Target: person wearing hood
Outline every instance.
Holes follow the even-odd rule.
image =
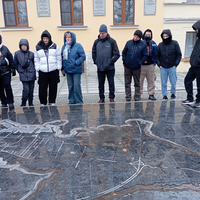
[[[22,82],[23,86],[22,97],[22,101],[21,106],[26,106],[27,99],[29,102],[29,106],[34,106],[33,103],[33,98],[34,86],[36,78],[36,72],[34,62],[34,53],[30,51],[29,50],[29,44],[27,39],[21,39],[19,43],[19,49],[21,50],[16,51],[14,57],[14,63],[15,67],[18,72],[20,77],[20,81]]]
[[[7,103],[8,104],[10,109],[14,109],[14,104],[13,106],[14,98],[11,85],[11,71],[13,76],[17,75],[16,74],[14,67],[13,55],[12,55],[7,47],[3,45],[4,41],[3,36],[4,35],[0,34],[0,95],[2,106],[0,107],[7,107]]]
[[[177,67],[181,61],[182,55],[178,42],[174,40],[172,40],[172,34],[170,30],[166,29],[161,33],[161,37],[163,41],[159,43],[156,54],[156,62],[159,68],[160,68],[161,82],[162,91],[163,99],[166,100],[168,99],[167,94],[167,84],[168,76],[170,81],[171,87],[171,99],[175,99],[176,90],[177,74],[176,69],[177,71]]]
[[[38,82],[39,86],[39,99],[42,107],[43,106],[47,104],[47,94],[49,94],[48,100],[50,105],[54,106],[56,101],[57,93],[57,88],[59,81],[60,83],[59,74],[59,70],[61,70],[62,64],[61,53],[59,47],[51,40],[51,36],[49,32],[46,30],[41,34],[41,39],[36,46],[34,54],[35,69],[39,74],[39,78]],[[47,92],[47,91],[49,87],[49,92]]]
[[[127,102],[131,101],[131,88],[132,76],[134,80],[135,91],[134,98],[135,101],[139,101],[141,99],[140,88],[140,82],[141,66],[147,59],[148,54],[147,51],[147,44],[143,41],[141,40],[142,36],[142,31],[138,30],[137,29],[134,33],[133,39],[129,40],[126,44],[122,52],[122,57],[124,68],[125,89],[126,96],[126,98],[125,96]]]
[[[143,88],[144,80],[146,77],[147,83],[147,90],[149,95],[149,99],[152,100],[156,100],[155,95],[154,97],[155,91],[155,81],[156,77],[155,73],[156,57],[157,44],[152,40],[153,36],[152,30],[148,29],[144,32],[143,36],[143,40],[147,45],[147,49],[148,55],[147,59],[141,66],[140,85],[140,91],[141,95],[143,92]]]
[[[66,73],[67,75],[67,80],[69,92],[68,96],[69,104],[83,104],[83,101],[81,88],[81,84],[82,64],[86,58],[84,50],[81,44],[80,43],[76,43],[76,35],[72,32],[68,31],[64,33],[64,44],[62,48],[62,54],[61,52],[62,58],[62,74]]]
[[[117,44],[117,43],[113,38],[112,39],[108,33],[107,26],[104,24],[102,24],[99,29],[99,32],[98,39],[95,40],[92,49],[92,58],[95,65],[97,65],[97,69],[99,93],[100,101],[99,99],[98,103],[105,103],[104,87],[106,76],[108,81],[109,87],[109,96],[110,102],[114,102],[115,94],[115,86],[114,82],[115,70],[115,62],[119,59],[120,55],[119,50]]]
[[[192,27],[196,33],[197,35],[197,39],[192,52],[190,59],[190,63],[191,67],[190,67],[188,72],[184,80],[184,83],[187,94],[187,99],[184,101],[182,101],[182,104],[194,104],[194,107],[200,107],[200,20],[196,21]],[[193,90],[193,82],[196,78],[197,88],[196,100],[194,103]]]

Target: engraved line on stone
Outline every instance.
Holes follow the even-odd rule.
[[[81,159],[82,159],[82,157],[85,152],[86,146],[84,146],[84,149],[81,155],[81,156],[78,161],[75,167],[76,168],[77,168],[79,164]]]
[[[61,144],[55,157],[56,159],[58,155],[58,154],[62,147],[64,143],[64,141],[62,141],[62,144]]]

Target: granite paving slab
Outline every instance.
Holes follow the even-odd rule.
[[[0,109],[0,199],[24,200],[26,199],[41,200],[64,200],[117,199],[128,199],[134,200],[143,199],[148,200],[173,199],[196,200],[200,198],[200,109],[184,106],[178,101],[168,101],[117,103],[54,106],[34,107],[21,107],[10,110],[6,108]]]

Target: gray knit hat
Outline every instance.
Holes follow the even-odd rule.
[[[99,32],[103,32],[107,33],[107,26],[104,24],[102,24],[99,29]]]

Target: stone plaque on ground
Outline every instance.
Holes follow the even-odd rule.
[[[105,0],[93,0],[93,15],[100,16],[101,15],[105,15],[106,14],[105,7]]]
[[[37,3],[37,9],[38,15],[39,17],[43,17],[50,16],[50,9],[49,0],[38,0],[36,1]]]
[[[155,15],[156,13],[156,0],[144,0],[144,15]]]

